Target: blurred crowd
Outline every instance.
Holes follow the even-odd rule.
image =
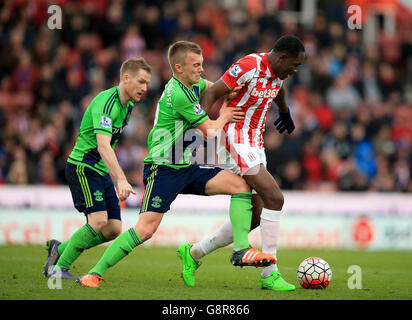
[[[302,25],[292,19],[278,19],[278,15],[285,5],[285,1],[277,1],[276,7],[263,0],[190,1],[68,0],[52,1],[62,8],[62,28],[50,30],[47,25],[49,1],[4,0],[0,4],[0,184],[33,184],[52,185],[65,184],[64,169],[66,159],[72,149],[83,112],[96,94],[118,83],[120,63],[129,57],[143,56],[154,69],[149,90],[142,102],[137,104],[116,151],[120,163],[132,185],[141,188],[143,159],[147,154],[147,135],[152,126],[157,100],[171,75],[167,61],[167,49],[172,42],[183,39],[194,41],[203,47],[205,78],[215,82],[234,61],[250,53],[269,51],[278,37],[291,32],[301,38],[306,48],[307,59],[294,77],[286,81],[287,97],[296,126],[292,135],[279,135],[272,125],[277,115],[275,105],[268,115],[265,136],[265,145],[269,170],[284,190],[323,190],[412,192],[412,29],[404,29],[391,36],[380,33],[376,45],[365,47],[362,41],[362,31],[347,29],[343,1],[319,1],[313,25]]]

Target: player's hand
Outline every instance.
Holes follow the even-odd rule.
[[[227,101],[225,100],[220,110],[220,115],[226,118],[226,122],[238,122],[242,121],[245,117],[245,114],[240,107],[228,107],[227,105]]]
[[[122,201],[126,200],[130,194],[132,194],[136,195],[136,192],[133,190],[132,186],[128,183],[126,179],[122,179],[122,180],[117,181],[117,189],[119,200]]]
[[[226,98],[227,100],[231,100],[237,96],[242,88],[243,88],[245,84],[240,84],[240,85],[234,88],[227,94]]]
[[[295,126],[290,113],[290,112],[289,108],[287,112],[280,112],[279,110],[279,116],[277,119],[274,123],[275,126],[279,133],[283,133],[285,130],[289,133],[287,134],[291,134],[295,128]]]

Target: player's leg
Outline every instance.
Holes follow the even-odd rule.
[[[153,212],[144,212],[140,214],[139,219],[135,227],[128,230],[119,235],[105,251],[102,257],[94,267],[90,270],[86,276],[82,277],[81,284],[87,286],[98,286],[99,282],[109,268],[114,266],[124,258],[136,247],[152,237],[152,236],[156,231],[163,217],[163,213]]]
[[[229,221],[225,223],[215,232],[203,239],[193,245],[188,243],[181,245],[178,250],[179,256],[182,261],[183,267],[182,277],[186,285],[191,286],[195,286],[195,271],[200,267],[201,263],[200,259],[206,255],[219,248],[221,248],[233,243],[233,232],[232,223]],[[237,175],[233,185],[226,184],[227,180],[228,172],[224,171],[225,173],[221,175],[223,181],[217,179],[207,186],[205,193],[212,194],[219,194],[223,193],[230,194],[237,191],[241,187],[244,191],[248,190],[248,187],[243,179]],[[259,225],[260,215],[263,204],[263,202],[257,194],[252,195],[253,212],[252,219],[252,224],[249,223],[251,229],[253,229]],[[216,185],[212,184],[217,181]],[[231,193],[231,188],[234,188]]]
[[[198,261],[210,253],[216,250],[227,246],[233,243],[233,238],[232,225],[230,221],[227,221],[218,229],[216,231],[205,238],[194,244],[190,248],[190,253],[193,258]],[[254,229],[260,225],[260,216],[262,211],[263,205],[263,201],[258,194],[254,193],[252,196],[252,203],[253,211],[250,230]]]
[[[102,229],[89,243],[88,247],[84,249],[89,249],[106,242],[115,239],[121,232],[122,227],[121,220],[115,219],[108,219],[107,224]],[[62,255],[70,241],[70,239],[60,243],[57,239],[53,239],[47,242],[48,252],[48,258],[45,267],[45,275],[49,276],[51,271],[57,263],[61,255]]]
[[[232,225],[234,249],[231,261],[234,266],[262,266],[276,262],[273,256],[263,254],[255,248],[251,248],[249,243],[248,236],[250,229],[253,210],[252,209],[252,194],[250,188],[240,176],[222,169],[218,174],[208,180],[205,186],[205,192],[207,195],[222,194],[231,194],[231,199],[229,213]]]
[[[262,245],[262,252],[277,257],[277,250],[280,224],[281,210],[284,202],[283,195],[276,181],[271,174],[267,171],[265,167],[261,164],[258,170],[254,170],[253,174],[247,174],[243,177],[253,189],[257,191],[263,202],[264,206],[260,218],[260,222]],[[277,263],[271,265],[263,268],[259,285],[263,289],[287,291],[293,290],[296,288],[291,284],[287,283],[280,274],[278,270]]]
[[[224,228],[220,230],[219,235],[212,235],[211,237],[215,242],[215,248],[225,246],[235,240],[234,251],[231,260],[232,264],[236,265],[245,266],[250,265],[261,266],[275,262],[272,256],[263,254],[254,248],[250,248],[248,237],[251,225],[252,211],[251,203],[252,199],[250,188],[240,176],[220,169],[215,168],[196,180],[198,191],[192,193],[207,195],[225,194],[232,195],[230,206],[230,217],[231,223]],[[200,265],[199,261],[191,255],[192,251],[202,252],[202,244],[197,243],[194,247],[190,244],[185,244],[179,247],[178,252],[183,265],[182,277],[186,285],[193,286],[195,282],[194,273]],[[210,237],[208,237],[205,241],[209,241]],[[213,236],[218,236],[214,240]],[[203,255],[199,254],[199,258]]]
[[[255,190],[260,196],[264,204],[264,208],[274,211],[281,211],[284,203],[284,198],[282,193],[276,181],[270,173],[266,169],[263,164],[259,164],[261,165],[251,168],[243,177],[251,188]]]
[[[59,276],[59,270],[63,277],[65,277],[65,272],[69,270],[74,261],[80,256],[83,251],[99,243],[103,242],[101,231],[107,224],[107,211],[99,211],[88,214],[88,222],[76,231],[73,234],[69,240],[64,250],[53,269],[53,274]]]
[[[145,165],[143,182],[145,186],[145,192],[142,201],[140,215],[137,223],[135,227],[128,230],[119,235],[106,250],[102,257],[94,267],[84,276],[80,279],[80,283],[84,286],[97,287],[100,281],[108,269],[118,263],[124,258],[136,247],[145,241],[151,238],[156,231],[161,222],[164,213],[170,209],[170,205],[176,197],[185,184],[184,180],[179,175],[184,171],[173,170],[165,166],[149,165]]]
[[[219,235],[212,234],[201,242],[194,245],[188,243],[179,246],[178,253],[183,265],[182,278],[187,286],[195,286],[195,272],[201,265],[200,259],[205,255],[202,245],[207,241],[211,241],[216,249],[233,242],[233,238],[232,223],[229,222],[229,228],[220,231]],[[204,184],[203,190],[197,193],[209,195],[222,194],[234,195],[239,193],[246,195],[250,195],[250,188],[242,178],[220,169],[210,169],[211,174],[205,179],[199,179],[197,186]],[[241,228],[247,228],[250,224],[250,218],[248,209],[250,206],[250,199],[240,200],[237,205],[237,197],[232,197],[231,201],[232,217],[234,208],[240,206],[240,213],[244,212],[243,220],[238,220]],[[249,244],[247,234],[239,240],[243,240],[244,244],[237,244],[242,248],[248,248]]]
[[[53,269],[53,274],[50,276],[65,278],[74,278],[67,272],[72,264],[81,254],[86,248],[90,247],[95,240],[99,237],[100,229],[106,225],[107,221],[107,215],[104,197],[105,179],[110,179],[110,176],[103,177],[93,170],[86,167],[66,163],[66,178],[68,182],[72,196],[74,204],[77,210],[84,213],[87,218],[87,222],[73,234],[68,242],[67,242],[63,252]]]
[[[122,224],[121,220],[117,219],[113,219],[109,218],[107,223],[105,227],[102,228],[101,233],[101,234],[104,239],[105,240],[101,243],[107,242],[113,240],[122,233]],[[96,243],[93,247],[96,245],[100,244],[100,243]]]
[[[87,221],[85,225],[72,235],[70,239],[61,243],[56,240],[50,241],[49,252],[45,268],[45,275],[49,275],[48,271],[52,265],[56,272],[59,268],[64,270],[68,269],[84,250],[94,247],[100,244],[113,239],[121,233],[121,213],[118,199],[115,188],[109,175],[102,177],[94,172],[86,171],[80,167],[68,164],[66,168],[66,174],[76,208],[86,214]],[[79,243],[79,237],[83,240]],[[87,176],[84,172],[88,173]],[[71,245],[72,240],[74,241]]]
[[[241,250],[249,247],[248,233],[250,229],[251,218],[252,214],[251,205],[251,189],[242,178],[234,174],[222,169],[219,173],[208,181],[205,186],[205,194],[209,195],[226,194],[231,195],[229,214],[233,229],[234,247],[235,250]]]

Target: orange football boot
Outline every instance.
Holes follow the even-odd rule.
[[[93,273],[89,274],[86,274],[79,279],[79,283],[83,286],[88,287],[99,287],[99,284],[101,280],[105,282],[105,280],[100,275]]]
[[[276,263],[276,258],[270,255],[265,254],[254,248],[250,247],[242,250],[233,251],[231,259],[231,263],[235,266],[247,266],[264,267]]]

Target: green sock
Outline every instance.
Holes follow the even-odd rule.
[[[237,250],[248,248],[249,246],[248,234],[250,230],[252,213],[252,195],[249,191],[244,193],[239,193],[232,195],[230,205],[230,219],[232,224],[234,243],[234,249]]]
[[[56,271],[58,268],[69,269],[72,264],[81,254],[85,249],[89,248],[91,243],[93,243],[94,238],[98,235],[95,231],[89,224],[86,224],[83,226],[74,233],[68,242],[53,271]]]
[[[108,248],[107,248],[102,257],[95,266],[88,273],[96,273],[103,277],[108,268],[113,266],[126,256],[137,246],[142,243],[142,241],[137,233],[134,228],[130,228],[130,229],[124,232],[116,238]]]
[[[88,247],[84,249],[88,249],[103,243],[106,242],[107,242],[107,240],[102,233],[103,232],[99,232],[91,241],[89,244],[89,247]],[[57,249],[59,254],[62,255],[65,249],[70,241],[70,239],[59,244]]]

